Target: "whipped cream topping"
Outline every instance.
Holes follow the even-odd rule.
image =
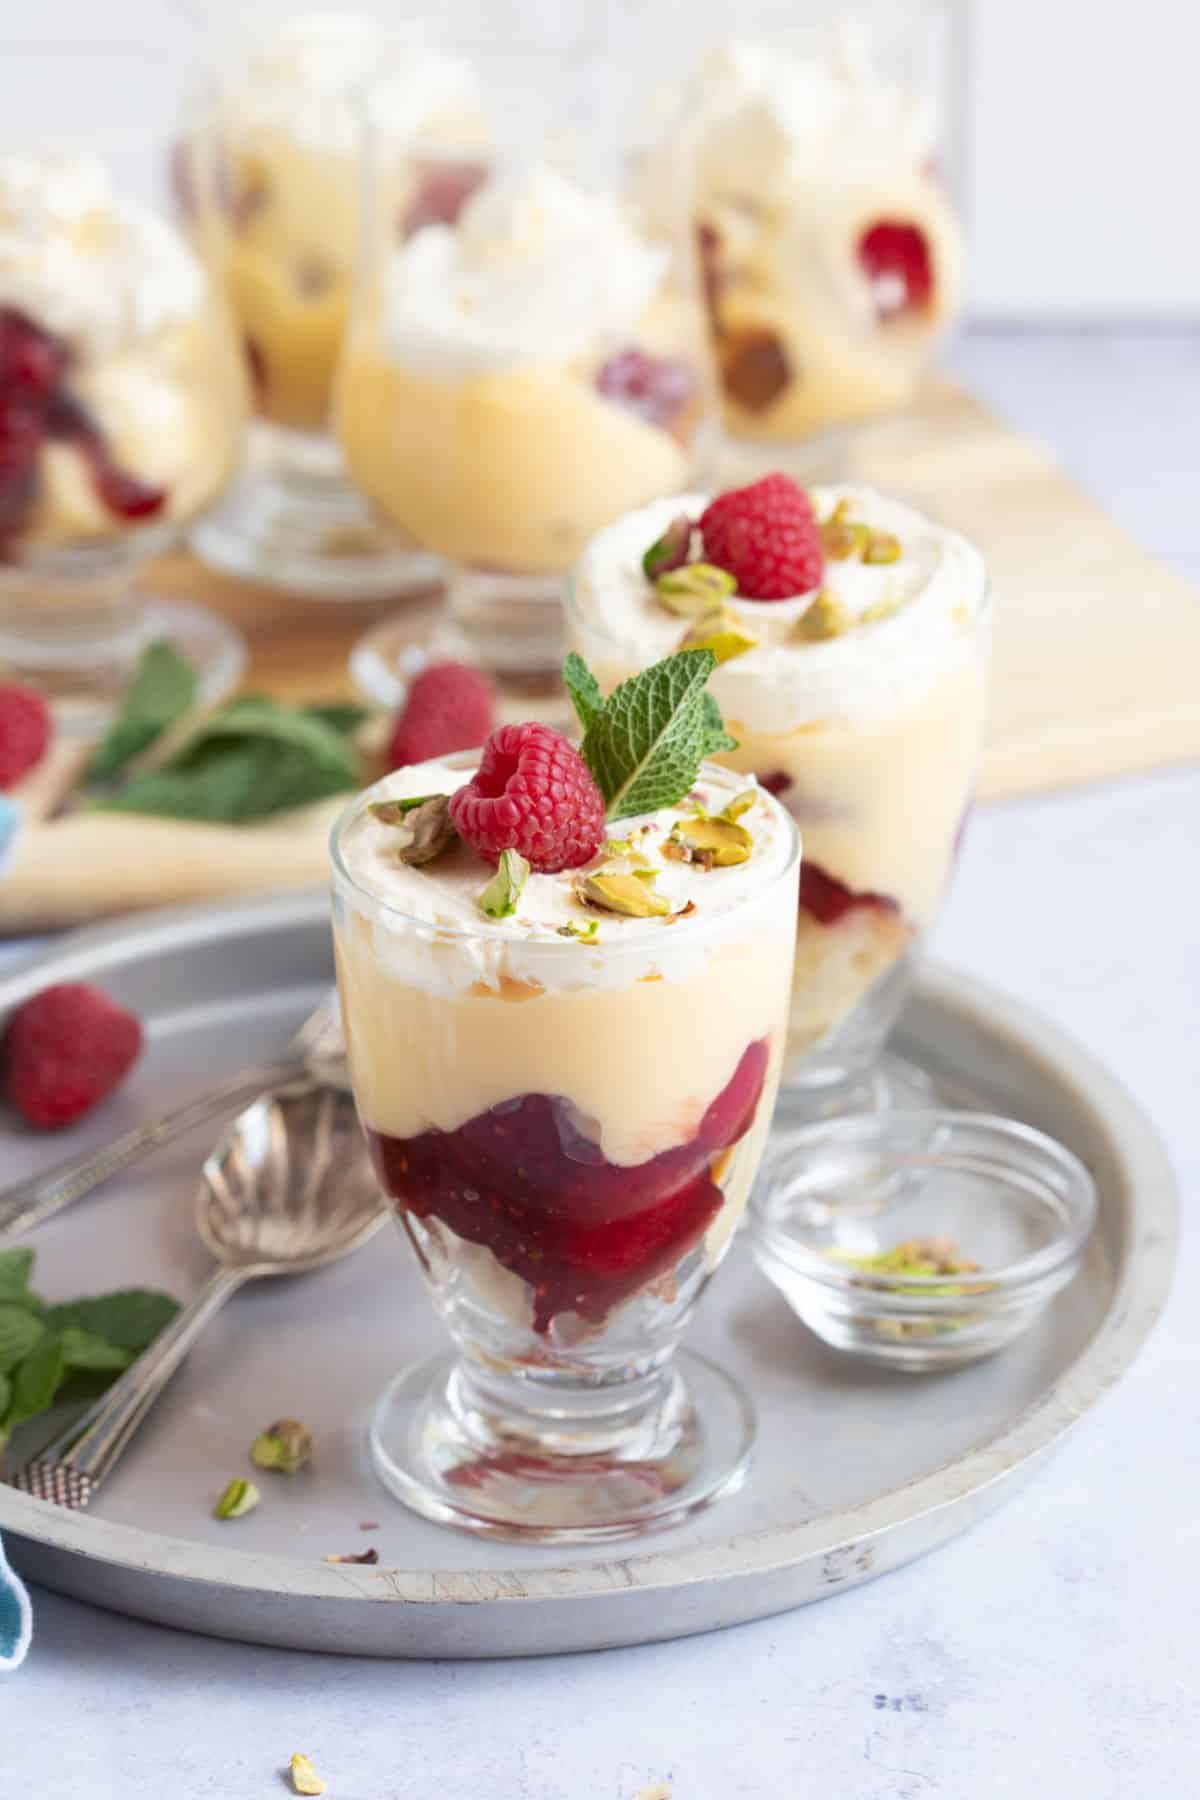
[[[467,203],[455,228],[436,224],[417,232],[394,258],[386,278],[386,329],[396,359],[451,381],[527,363],[562,362],[628,338],[666,274],[668,253],[641,241],[612,192],[588,190],[550,166],[534,162],[509,167],[493,175]]]
[[[220,110],[223,127],[235,141],[278,133],[314,154],[356,157],[361,134],[357,94],[369,82],[371,123],[386,139],[400,141],[417,136],[474,143],[486,137],[483,101],[477,74],[465,59],[420,40],[416,32],[389,28],[376,18],[351,12],[316,12],[299,15],[268,36],[252,43],[221,97]]]
[[[207,282],[201,265],[172,227],[152,212],[118,195],[104,162],[92,153],[0,152],[0,303],[17,309],[43,327],[70,340],[84,354],[101,358],[152,336],[167,325],[196,316],[207,300]]]
[[[972,654],[977,619],[987,599],[986,569],[980,552],[959,534],[939,526],[909,506],[861,486],[837,485],[809,489],[818,518],[825,518],[845,499],[852,518],[894,536],[902,546],[899,560],[888,564],[827,560],[823,586],[859,623],[839,637],[813,643],[795,635],[797,621],[813,602],[812,593],[770,603],[733,596],[729,602],[759,641],[753,649],[719,666],[708,683],[726,718],[757,734],[790,731],[828,718],[861,719],[890,712],[914,700]],[[592,541],[577,565],[572,584],[573,642],[610,680],[638,670],[676,650],[688,624],[660,605],[641,565],[645,551],[681,513],[698,521],[708,501],[704,495],[688,494],[661,500],[612,524]]]
[[[709,48],[684,88],[679,111],[701,152],[698,176],[702,200],[782,200],[798,186],[821,187],[925,164],[936,150],[940,124],[931,94],[919,88],[902,86],[881,76],[869,30],[862,21],[844,20],[805,47],[781,42],[735,40]]]
[[[533,984],[549,992],[621,987],[651,975],[668,981],[690,979],[730,931],[753,929],[735,921],[747,902],[770,890],[793,860],[794,828],[781,807],[750,778],[705,764],[693,794],[706,811],[717,814],[735,795],[753,790],[754,802],[738,819],[754,838],[750,860],[734,867],[706,869],[664,858],[661,848],[678,820],[696,817],[690,799],[675,807],[612,823],[612,840],[631,842],[655,873],[654,891],[667,899],[675,913],[692,901],[695,911],[675,920],[619,916],[583,906],[574,895],[581,873],[596,873],[605,862],[627,870],[619,851],[604,852],[583,870],[530,874],[513,917],[492,920],[481,913],[478,899],[495,871],[460,841],[430,864],[410,868],[396,856],[397,832],[368,811],[371,801],[453,792],[472,777],[474,758],[453,758],[401,769],[384,778],[356,801],[354,815],[339,835],[340,862],[355,888],[354,906],[374,913],[374,949],[386,971],[410,984],[436,993],[453,994],[480,984],[496,989],[506,980]],[[587,943],[559,935],[562,926],[591,929],[596,933]]]

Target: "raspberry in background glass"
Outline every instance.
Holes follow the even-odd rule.
[[[397,533],[383,531],[348,484],[330,426],[333,379],[348,319],[360,228],[359,132],[354,95],[366,80],[378,84],[380,130],[397,192],[396,238],[455,204],[459,184],[470,183],[487,130],[481,87],[469,62],[441,46],[428,23],[407,22],[382,5],[332,13],[281,2],[251,10],[216,7],[210,25],[212,71],[196,100],[196,123],[176,148],[174,166],[180,214],[226,295],[237,323],[257,415],[251,460],[223,509],[196,534],[197,551],[216,566],[318,599],[386,597],[429,582],[436,566]],[[425,130],[449,159],[445,170],[396,169],[411,133]]]
[[[742,36],[709,46],[659,107],[671,123],[643,170],[649,206],[673,210],[681,172],[693,182],[692,228],[697,248],[726,424],[735,437],[777,443],[809,439],[908,405],[933,354],[960,312],[963,281],[963,240],[944,178],[947,9],[931,2],[899,9],[868,5],[786,32],[756,31],[753,7],[741,23]]]
[[[494,69],[488,95],[496,134],[476,184],[458,190],[440,217],[423,216],[398,244],[393,224],[399,208],[389,177],[375,89],[365,101],[366,170],[370,188],[361,279],[337,390],[337,429],[348,467],[382,514],[450,563],[447,617],[485,667],[528,672],[561,662],[561,579],[589,535],[621,512],[683,483],[710,441],[714,404],[704,321],[693,258],[666,235],[649,236],[630,189],[623,147],[579,134],[572,118],[544,116],[563,72],[545,56],[505,76]],[[447,159],[436,145],[416,141],[411,161],[431,169]],[[541,106],[530,122],[519,99],[541,71]]]
[[[548,1542],[614,1538],[675,1522],[729,1491],[743,1479],[753,1427],[741,1390],[708,1362],[674,1353],[698,1296],[724,1254],[746,1201],[769,1122],[784,1045],[784,1005],[794,939],[798,845],[793,824],[766,792],[696,758],[710,734],[710,718],[691,714],[691,766],[641,788],[610,721],[588,728],[583,755],[544,724],[503,725],[479,751],[399,770],[354,803],[334,833],[335,945],[352,1080],[377,1167],[457,1352],[401,1374],[382,1397],[371,1432],[374,1465],[392,1492],[426,1516],[471,1530]],[[694,657],[675,673],[680,706],[698,706],[711,658]],[[601,702],[576,682],[585,716]]]
[[[866,489],[843,485],[803,490],[786,474],[776,473],[715,498],[689,493],[656,503],[600,533],[575,569],[568,609],[568,640],[595,668],[605,691],[680,645],[710,648],[720,661],[710,685],[737,746],[719,757],[777,795],[801,828],[804,849],[783,1106],[787,1117],[821,1116],[881,1104],[889,1097],[878,1059],[910,986],[916,956],[947,890],[969,811],[986,712],[990,619],[984,561],[974,546],[901,503]]]
[[[11,670],[47,688],[63,728],[88,736],[102,728],[132,669],[150,625],[131,585],[141,566],[220,496],[236,465],[246,405],[245,385],[226,315],[198,260],[162,215],[168,201],[160,173],[166,121],[151,98],[131,126],[129,106],[164,76],[151,53],[30,41],[5,51],[9,92],[0,137],[0,657]],[[214,681],[237,652],[237,636],[206,617]]]

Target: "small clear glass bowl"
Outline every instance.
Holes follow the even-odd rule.
[[[829,1345],[875,1362],[916,1372],[955,1367],[992,1353],[1014,1340],[1077,1273],[1095,1220],[1096,1196],[1092,1178],[1077,1157],[1047,1135],[1010,1119],[947,1109],[850,1114],[775,1137],[764,1159],[750,1206],[754,1257],[805,1324]],[[879,1267],[875,1260],[904,1246],[899,1267]],[[950,1273],[914,1273],[948,1263],[978,1265]]]

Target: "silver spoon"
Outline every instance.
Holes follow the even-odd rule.
[[[236,1074],[171,1111],[138,1126],[104,1146],[75,1155],[0,1192],[0,1239],[28,1231],[48,1219],[117,1173],[196,1126],[235,1111],[276,1085],[307,1074],[338,1085],[348,1086],[337,992],[331,992],[297,1030],[279,1058]]]
[[[195,1213],[196,1230],[219,1264],[201,1291],[95,1405],[11,1479],[14,1487],[77,1510],[86,1507],[201,1331],[236,1290],[249,1280],[311,1271],[365,1243],[388,1215],[349,1094],[310,1080],[261,1099],[244,1111],[204,1164]]]

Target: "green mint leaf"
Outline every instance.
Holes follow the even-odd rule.
[[[26,1358],[13,1376],[11,1400],[5,1420],[6,1427],[11,1428],[45,1411],[52,1403],[66,1372],[66,1364],[62,1341],[47,1335]]]
[[[602,711],[604,703],[599,685],[594,675],[582,657],[572,650],[567,656],[563,666],[562,677],[583,732],[587,732],[596,716]]]
[[[610,820],[672,806],[694,786],[701,762],[713,740],[716,709],[705,704],[704,687],[717,662],[710,650],[691,650],[676,653],[618,685],[588,727],[581,750],[604,798]]]
[[[167,641],[148,644],[121,708],[93,757],[88,770],[88,780],[100,781],[112,779],[128,762],[148,748],[194,705],[198,686],[195,670]]]
[[[726,732],[719,706],[712,694],[706,691],[701,698],[701,706],[704,737],[701,755],[703,759],[724,751],[736,750],[739,746],[738,741]]]
[[[128,1289],[51,1307],[46,1310],[42,1322],[49,1331],[60,1334],[74,1327],[134,1355],[140,1354],[179,1311],[177,1303],[166,1294],[144,1289]]]
[[[105,1371],[121,1371],[134,1360],[131,1352],[77,1326],[68,1326],[62,1331],[60,1340],[67,1368],[74,1370]]]
[[[183,818],[204,822],[236,824],[258,819],[359,787],[361,774],[358,756],[349,741],[329,724],[302,711],[259,698],[244,697],[207,720],[164,767],[134,778],[115,794],[94,803],[103,810]]]
[[[26,1359],[46,1334],[42,1321],[24,1306],[18,1303],[0,1303],[0,1372],[9,1373]]]
[[[345,737],[351,736],[360,729],[370,715],[368,709],[353,703],[329,702],[309,704],[301,709],[305,716],[316,720]]]
[[[27,1295],[34,1254],[31,1248],[20,1247],[0,1251],[0,1301],[21,1300]]]
[[[3,1421],[10,1407],[12,1394],[12,1385],[10,1377],[5,1374],[0,1374],[0,1421]],[[0,1449],[2,1449],[7,1433],[4,1429],[0,1429]]]
[[[499,919],[516,914],[518,901],[530,874],[530,863],[514,850],[507,849],[501,852],[496,875],[479,896],[480,910],[488,917]]]

